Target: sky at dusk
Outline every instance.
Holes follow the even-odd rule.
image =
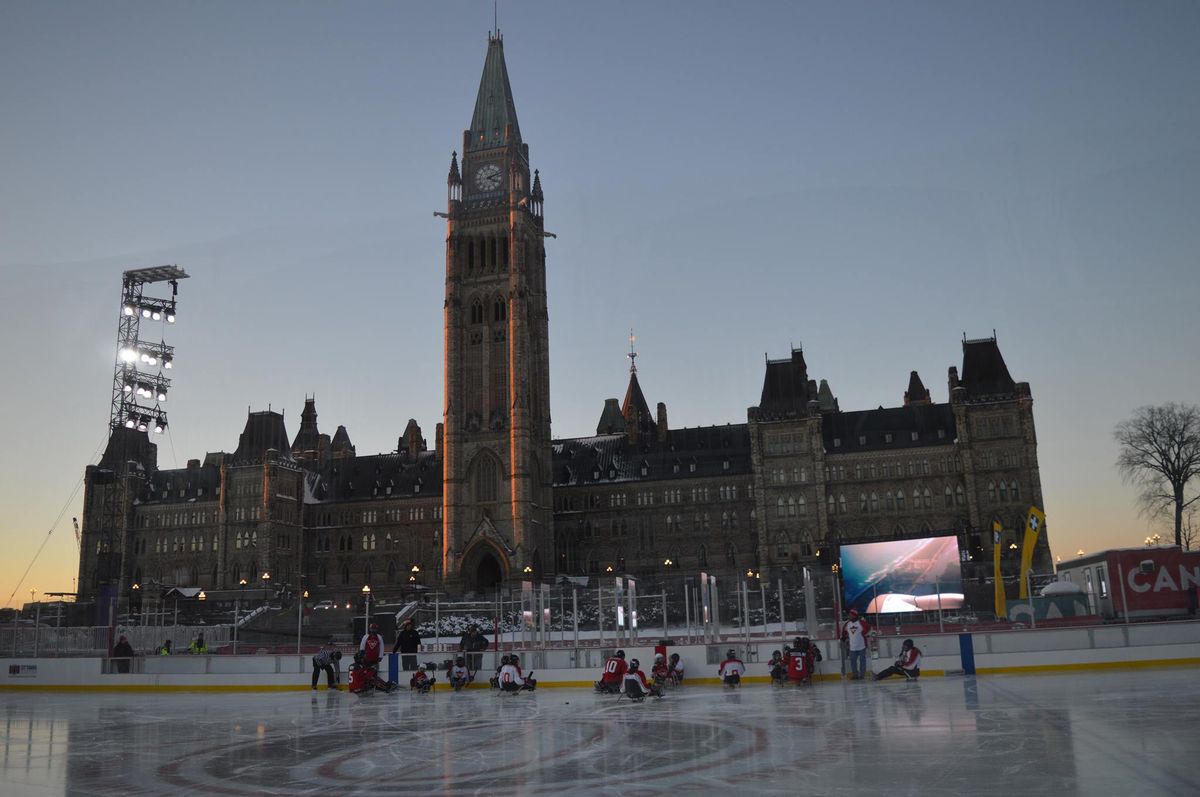
[[[1049,540],[1055,555],[1140,543],[1152,531],[1114,467],[1113,426],[1141,404],[1200,401],[1200,5],[1193,2],[728,3],[689,2],[501,2],[500,22],[520,126],[545,190],[550,320],[551,404],[555,437],[592,434],[605,399],[625,394],[629,329],[637,331],[639,377],[649,403],[666,402],[672,427],[742,422],[762,391],[763,361],[802,344],[812,377],[828,379],[844,410],[898,405],[914,368],[939,401],[947,401],[946,368],[961,364],[961,338],[996,335],[1013,377],[1032,385]],[[0,465],[0,600],[73,589],[78,557],[70,519],[81,514],[80,482],[106,439],[122,270],[175,262],[192,276],[180,285],[179,320],[164,336],[177,349],[168,434],[158,440],[162,468],[235,447],[249,408],[282,410],[294,435],[305,396],[315,394],[323,432],[344,423],[359,454],[393,451],[409,417],[418,420],[431,444],[442,410],[442,315],[445,183],[449,160],[470,120],[493,16],[492,2],[6,2],[0,3],[0,309],[9,364],[0,403],[6,450]],[[51,530],[48,544],[19,590],[20,576]]]

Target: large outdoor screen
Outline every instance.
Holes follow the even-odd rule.
[[[856,608],[861,613],[895,613],[960,609],[963,604],[960,557],[957,539],[954,535],[928,538],[845,545],[841,546],[841,567],[845,609]]]

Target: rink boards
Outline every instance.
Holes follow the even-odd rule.
[[[918,636],[912,637],[923,652],[922,677],[934,677],[965,672],[981,674],[1118,669],[1200,665],[1200,622],[1162,623]],[[112,672],[112,662],[99,658],[8,658],[0,688],[99,691],[283,691],[309,689],[312,667],[309,655],[173,656],[135,658],[131,673]],[[746,684],[769,684],[766,661],[783,643],[778,638],[670,646],[669,651],[681,654],[689,684],[717,684],[717,664],[732,647],[747,665]],[[599,675],[603,659],[615,648],[519,650],[524,670],[533,670],[540,687],[589,688]],[[825,659],[818,667],[817,680],[841,679],[842,667],[836,640],[816,641]],[[876,672],[888,666],[898,656],[903,636],[882,636],[867,668]],[[638,658],[647,670],[653,660],[654,646],[643,641],[622,646],[630,659]],[[407,678],[393,654],[385,664],[385,675],[403,684]],[[474,687],[484,687],[500,651],[484,653],[484,670]],[[453,653],[422,652],[419,660],[439,663]]]

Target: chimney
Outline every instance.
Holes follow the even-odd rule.
[[[657,414],[657,438],[659,443],[665,443],[668,436],[668,422],[667,409],[664,402],[658,402],[656,410]]]

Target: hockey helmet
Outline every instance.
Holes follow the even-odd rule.
[[[455,666],[465,666],[465,660],[462,656],[455,658]]]
[[[334,651],[331,656],[332,659],[336,661],[340,661],[342,657],[341,651]]]
[[[624,650],[617,650],[614,654],[616,658],[625,659],[626,654]]]
[[[501,665],[506,665],[511,663],[510,657],[508,655],[503,655],[500,660]]]
[[[859,613],[857,609],[851,608],[849,612],[850,618],[854,619],[858,617]]]
[[[914,647],[914,642],[911,638],[909,639],[905,639],[902,644],[902,649],[906,650],[910,649]]]
[[[422,663],[418,665],[418,671],[423,672],[425,672],[427,668],[426,669],[426,664]]]
[[[673,662],[678,662],[680,658],[679,654],[677,653],[672,653],[670,656],[670,661]]]
[[[372,633],[377,633],[379,630],[379,625],[376,623],[371,623],[368,630]]]
[[[726,654],[728,658],[735,658],[736,656],[736,652],[735,650],[731,648],[731,649],[727,650],[727,654]]]
[[[660,653],[656,653],[654,658],[655,662],[660,662],[664,661],[664,655]]]
[[[773,657],[779,657],[782,655],[780,650],[774,650],[772,654]]]
[[[632,672],[637,671],[641,663],[636,658],[630,660],[629,665],[629,671]]]

